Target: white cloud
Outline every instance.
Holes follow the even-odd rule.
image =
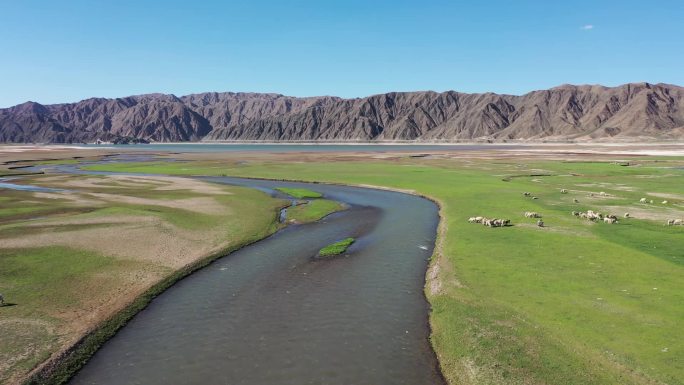
[[[588,25],[585,25],[581,27],[580,28],[580,29],[586,31],[591,30],[595,27],[594,26],[590,24],[586,24]]]

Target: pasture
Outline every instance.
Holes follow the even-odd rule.
[[[454,384],[682,384],[684,376],[684,341],[679,337],[684,329],[684,226],[666,226],[667,219],[684,217],[684,161],[674,158],[570,156],[565,159],[534,157],[427,158],[415,159],[404,155],[386,156],[382,159],[366,156],[325,157],[268,159],[254,158],[240,165],[228,155],[176,163],[101,164],[90,169],[176,174],[225,175],[357,184],[392,188],[425,195],[440,203],[442,219],[438,244],[427,279],[426,294],[431,304],[432,341],[447,379]],[[469,217],[480,215],[511,219],[511,226],[494,228],[468,223]],[[585,212],[589,210],[618,216],[618,223],[610,224],[585,220],[572,215],[572,211]],[[541,213],[545,226],[537,227],[535,218],[524,218],[525,211]],[[522,195],[529,191],[536,199]]]

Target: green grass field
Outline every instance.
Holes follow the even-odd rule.
[[[323,199],[314,199],[307,203],[294,206],[287,209],[287,220],[297,223],[307,223],[317,221],[330,214],[344,209],[343,205],[335,201]]]
[[[339,255],[343,253],[354,243],[355,239],[350,237],[337,242],[335,242],[320,249],[318,253],[318,257],[327,257]]]
[[[89,169],[177,174],[210,174],[375,185],[416,191],[440,202],[444,231],[436,290],[426,290],[431,305],[432,340],[446,378],[453,384],[684,384],[684,269],[684,227],[664,227],[665,217],[684,217],[684,170],[680,159],[631,159],[630,167],[621,162],[576,162],[516,160],[424,160],[320,162],[295,163],[255,162],[240,167],[219,162],[125,164],[93,166]],[[619,215],[619,224],[595,223],[573,217],[569,211],[591,209]],[[512,219],[512,227],[493,229],[467,222],[467,217],[479,215]],[[523,211],[542,212],[546,228],[535,227],[534,220],[523,218]],[[639,204],[641,196],[654,200],[655,204]],[[540,198],[536,200],[523,197],[525,190]],[[634,218],[622,219],[623,213],[630,212]],[[568,194],[560,194],[560,189],[569,189]]]
[[[275,189],[295,198],[300,199],[319,198],[323,195],[317,192],[302,188],[291,188],[281,187]]]

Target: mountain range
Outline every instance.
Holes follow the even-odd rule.
[[[640,83],[631,83],[615,87],[592,85],[566,85],[519,95],[487,93],[431,92],[395,92],[350,99],[329,96],[315,97],[291,97],[278,94],[215,92],[178,96],[166,94],[150,94],[111,99],[107,98],[92,98],[74,103],[46,105],[28,102],[0,110],[0,142],[27,143],[86,143],[100,141],[133,141],[170,142],[232,140],[269,141],[381,141],[404,140],[429,141],[490,141],[495,142],[521,140],[535,141],[636,140],[684,140],[684,88],[676,85]]]

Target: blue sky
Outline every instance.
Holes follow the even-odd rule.
[[[615,85],[640,81],[684,84],[684,1],[609,0],[543,1],[504,0],[476,1],[372,1],[368,0],[266,1],[54,1],[0,1],[0,108],[30,100],[44,103],[73,102],[89,97],[113,97],[152,92],[183,94],[208,91],[241,91],[274,92],[297,96],[330,95],[357,97],[390,91],[449,90],[519,94],[566,83]]]

